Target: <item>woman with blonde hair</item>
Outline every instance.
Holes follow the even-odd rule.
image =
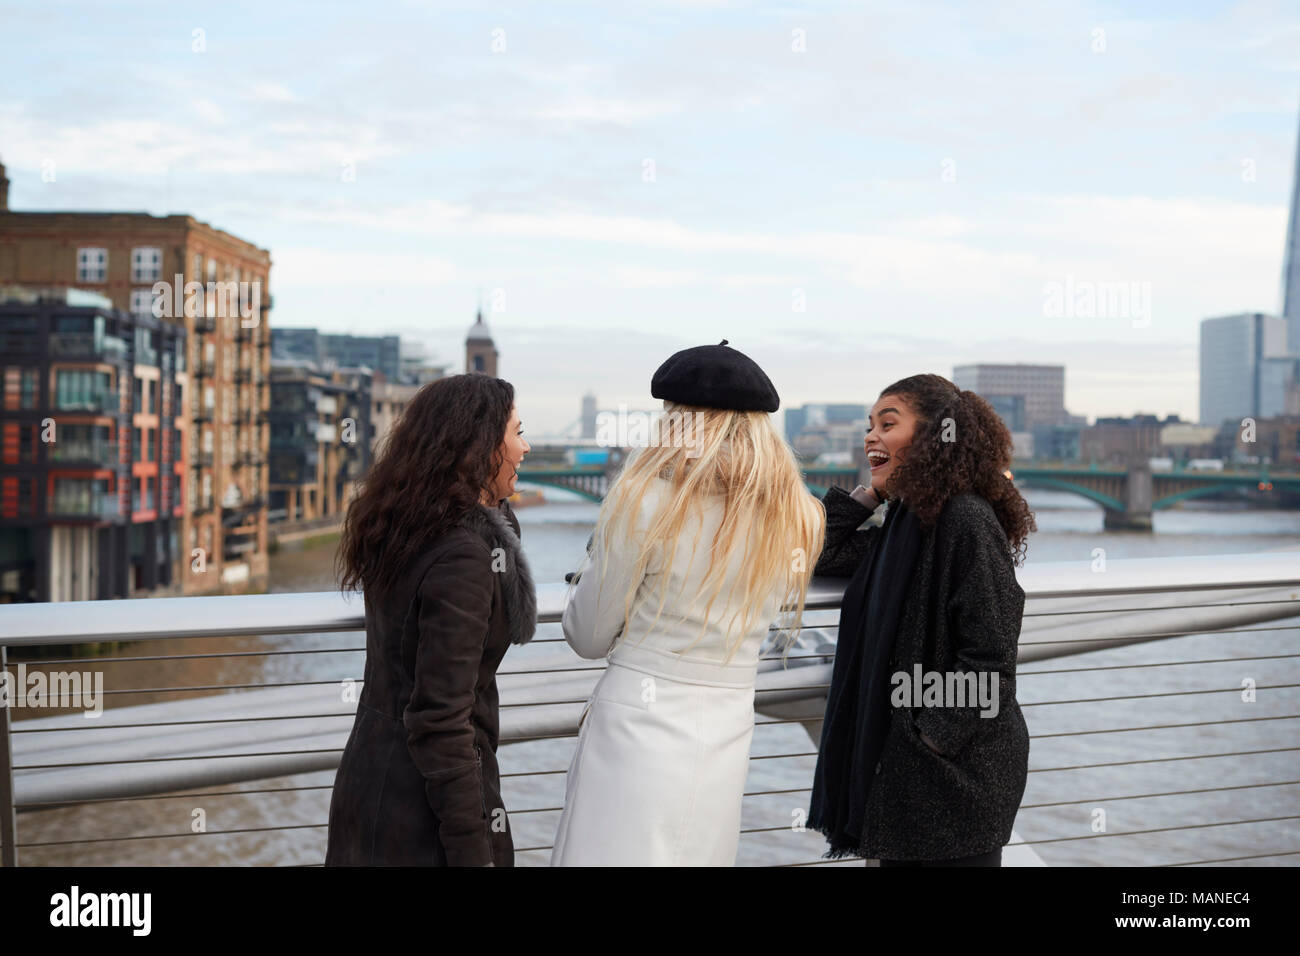
[[[807,586],[822,547],[826,520],[821,504],[807,492],[790,448],[771,423],[780,398],[759,365],[723,343],[684,350],[670,357],[653,376],[651,394],[664,400],[664,414],[652,443],[633,452],[603,502],[586,566],[577,577],[562,619],[565,638],[581,657],[610,659],[584,710],[551,860],[552,865],[734,865],[753,727],[755,682],[760,648],[779,613],[787,647],[798,633]]]

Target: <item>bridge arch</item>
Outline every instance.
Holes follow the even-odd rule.
[[[1240,487],[1239,483],[1206,483],[1154,500],[1152,506],[1153,510],[1159,510],[1171,507],[1180,502],[1220,492],[1233,490]]]
[[[1113,497],[1104,493],[1064,479],[1041,475],[1016,477],[1015,482],[1022,487],[1037,487],[1065,491],[1084,497],[1110,511],[1122,513],[1126,510],[1124,503]]]
[[[552,487],[576,494],[585,499],[600,504],[603,500],[603,495],[590,490],[579,483],[573,482],[571,478],[567,481],[560,475],[549,478],[534,474],[520,475],[520,484]]]

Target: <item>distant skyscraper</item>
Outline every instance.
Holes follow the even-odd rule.
[[[1217,427],[1229,420],[1237,421],[1248,416],[1258,418],[1279,414],[1283,407],[1286,375],[1282,364],[1268,361],[1286,354],[1287,323],[1283,318],[1259,313],[1246,313],[1202,320],[1200,337],[1200,424]]]
[[[1007,364],[977,364],[954,367],[953,382],[961,389],[971,391],[989,400],[1004,418],[1019,418],[1022,430],[1030,431],[1040,426],[1066,425],[1068,418],[1064,405],[1064,389],[1065,367],[1058,365]],[[1023,406],[1008,400],[1017,396],[1022,398]],[[1008,427],[1015,431],[1012,421],[1007,421]]]
[[[1288,326],[1286,350],[1292,355],[1300,355],[1300,137],[1298,137],[1295,159],[1295,166],[1286,245],[1284,256],[1283,287],[1283,314]]]

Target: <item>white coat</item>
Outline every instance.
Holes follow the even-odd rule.
[[[580,720],[578,743],[568,771],[565,800],[551,859],[552,865],[734,865],[754,721],[754,688],[760,647],[780,609],[780,594],[770,594],[730,661],[724,662],[726,627],[733,614],[738,628],[745,608],[727,601],[727,592],[745,570],[743,552],[727,568],[721,592],[708,614],[695,592],[708,569],[712,543],[723,514],[723,498],[717,495],[686,521],[674,556],[655,551],[632,601],[627,633],[617,644]],[[636,554],[629,540],[614,541],[606,564],[597,540],[591,565],[582,573],[562,616],[565,638],[580,656],[593,660],[607,655],[624,626],[624,599],[635,572]],[[669,490],[662,478],[652,492],[648,490],[636,524],[640,532]],[[661,587],[666,586],[662,614],[652,629]]]

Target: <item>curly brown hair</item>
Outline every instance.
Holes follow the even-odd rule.
[[[342,591],[361,590],[380,598],[397,584],[423,551],[475,505],[502,465],[504,436],[514,402],[514,387],[504,380],[478,373],[451,376],[428,383],[414,396],[392,428],[347,511],[336,561]]]
[[[1033,513],[1007,473],[1011,464],[1012,440],[1009,430],[987,400],[972,392],[958,389],[951,381],[934,373],[905,377],[882,390],[881,395],[895,395],[904,399],[918,418],[909,447],[887,482],[886,494],[904,501],[925,527],[933,527],[948,499],[967,492],[981,496],[991,505],[1007,537],[1013,562],[1023,563],[1029,533],[1037,529]]]

